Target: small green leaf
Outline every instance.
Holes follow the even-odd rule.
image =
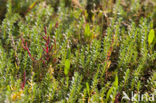
[[[86,82],[86,86],[88,94],[89,96],[90,94],[90,92],[89,94],[90,90],[88,82]]]
[[[114,85],[116,87],[118,87],[118,78],[117,74],[115,78]]]
[[[68,59],[66,59],[65,63],[64,74],[67,75],[69,71],[70,67],[70,60]]]
[[[86,24],[84,33],[86,37],[89,37],[91,35],[90,28],[89,24]]]
[[[154,31],[155,30],[151,29],[149,34],[148,37],[148,41],[149,45],[153,42],[155,35]]]

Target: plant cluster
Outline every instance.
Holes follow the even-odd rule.
[[[0,102],[27,103],[33,102],[34,103],[116,103],[125,103],[134,102],[131,100],[121,98],[126,94],[130,96],[132,92],[136,94],[135,99],[138,100],[140,95],[146,93],[151,99],[150,94],[156,95],[156,38],[155,34],[156,26],[155,22],[156,20],[156,4],[155,0],[5,0],[1,0],[0,5],[4,2],[5,6],[0,6]],[[155,102],[150,100],[149,100],[141,102]],[[138,103],[141,101],[133,101]]]

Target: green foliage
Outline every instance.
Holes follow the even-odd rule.
[[[153,29],[151,29],[148,36],[148,41],[149,45],[152,43],[155,37],[155,33]]]
[[[0,3],[0,102],[15,103],[39,103],[43,102],[58,103],[119,103],[132,102],[121,98],[125,95],[121,93],[125,93],[129,96],[133,90],[137,95],[140,93],[155,94],[156,82],[155,64],[156,56],[155,45],[156,41],[155,32],[156,27],[155,22],[155,16],[156,6],[154,0],[1,0]]]
[[[74,75],[74,77],[72,79],[70,89],[69,98],[66,100],[70,103],[75,103],[78,98],[80,94],[80,89],[81,91],[82,85],[81,87],[82,76],[78,76],[80,75],[76,72]]]
[[[64,74],[67,75],[68,75],[68,74],[70,67],[70,60],[68,59],[66,59],[65,63]]]
[[[110,89],[108,91],[106,97],[106,101],[107,103],[110,97],[111,96],[111,102],[114,102],[115,101],[115,97],[117,93],[118,85],[118,76],[116,74],[115,80],[112,85]],[[111,94],[112,94],[113,95],[111,95]]]

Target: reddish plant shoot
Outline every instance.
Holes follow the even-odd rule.
[[[47,29],[45,26],[44,29],[45,35],[41,35],[45,43],[43,48],[42,46],[43,52],[43,53],[40,59],[38,60],[41,60],[44,65],[46,65],[46,63],[48,63],[53,54],[52,50],[53,48],[53,44],[52,46],[50,36],[47,35]],[[38,61],[33,57],[32,56],[30,50],[28,47],[27,41],[26,43],[25,40],[22,38],[21,37],[22,42],[22,46],[24,49],[25,50],[29,53],[28,54],[32,61]],[[54,42],[55,48],[56,50],[56,41],[54,38]],[[53,61],[57,61],[55,59],[57,58],[53,58]]]

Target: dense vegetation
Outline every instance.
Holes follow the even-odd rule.
[[[130,97],[132,92],[136,93],[136,99],[139,98],[139,94],[147,94],[150,98],[150,94],[156,95],[156,39],[155,35],[156,25],[156,0],[0,0],[0,103],[4,102],[8,103],[12,102],[23,103],[38,103],[42,102],[59,103],[120,103],[120,102],[125,103],[133,100],[122,99],[125,93]],[[148,101],[143,102],[147,103]]]

